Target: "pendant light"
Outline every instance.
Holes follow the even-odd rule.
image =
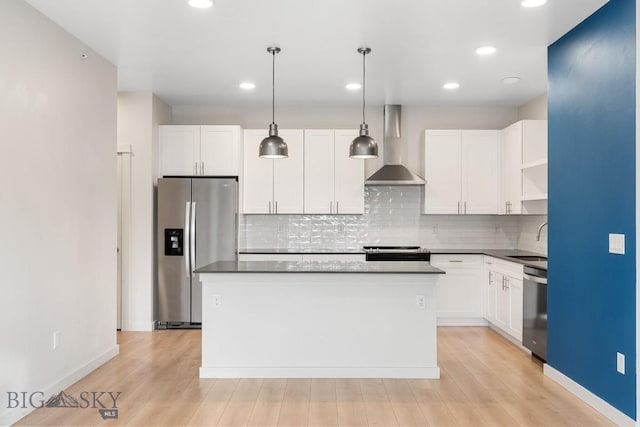
[[[288,149],[287,145],[282,138],[278,136],[278,130],[277,125],[275,122],[275,55],[282,50],[278,47],[268,47],[267,51],[272,54],[273,59],[272,70],[272,122],[269,126],[269,136],[262,140],[259,147],[259,157],[271,159],[284,158],[288,157]]]
[[[369,136],[369,131],[365,119],[365,56],[371,52],[370,48],[361,47],[356,51],[363,55],[363,70],[362,87],[363,103],[362,101],[363,109],[363,123],[360,125],[359,136],[352,141],[350,145],[349,155],[351,158],[362,159],[378,158],[378,148],[377,144],[373,138]]]

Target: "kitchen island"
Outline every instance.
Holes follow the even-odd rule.
[[[443,271],[423,262],[236,262],[220,261],[198,269],[203,284],[202,357],[200,378],[438,378],[435,286]]]

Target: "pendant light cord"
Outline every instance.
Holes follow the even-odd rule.
[[[273,60],[272,61],[272,124],[275,124],[275,53],[276,55],[275,49],[272,53]]]
[[[363,115],[363,124],[365,124],[366,123],[365,118],[365,93],[366,89],[365,76],[365,71],[366,67],[365,60],[366,52],[363,52],[363,71],[362,86],[363,92],[362,90],[363,96],[362,95]]]

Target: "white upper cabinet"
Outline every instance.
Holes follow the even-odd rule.
[[[522,182],[521,163],[522,165],[522,122],[520,121],[502,130],[500,135],[501,143],[501,198],[499,206],[499,214],[521,214]]]
[[[166,126],[159,126],[159,176],[184,175],[197,175],[199,170],[200,154],[199,156],[200,136],[200,126],[180,126],[168,125]]]
[[[288,145],[288,157],[281,159],[263,159],[258,156],[260,142],[269,134],[266,129],[244,131],[244,153],[243,160],[244,164],[243,179],[243,214],[303,214],[304,174],[304,162],[303,130],[279,130],[279,134]]]
[[[304,194],[304,213],[313,214],[328,214],[333,213],[335,199],[334,195],[335,173],[335,166],[334,157],[335,149],[334,144],[335,134],[334,130],[305,130],[304,138],[305,154],[304,165],[305,169]]]
[[[242,134],[240,126],[202,126],[200,132],[200,155],[202,175],[229,175],[231,176],[238,175],[238,169]]]
[[[349,146],[351,142],[358,134],[358,130],[336,130],[324,129],[322,130],[305,130],[304,143],[305,186],[304,195],[304,214],[364,214],[364,161],[349,158]]]
[[[498,205],[498,130],[426,130],[425,135],[425,214],[496,214]]]
[[[462,130],[462,182],[461,193],[462,211],[466,214],[496,214],[498,206],[498,130]]]
[[[522,213],[531,214],[547,214],[547,209],[548,190],[547,125],[547,120],[523,120],[522,143]]]
[[[342,214],[364,214],[364,200],[365,162],[360,159],[353,159],[349,157],[349,151],[350,145],[354,138],[359,135],[359,130],[335,130],[335,150],[334,154],[335,170],[335,213]]]
[[[547,120],[523,120],[513,124],[501,131],[501,196],[499,214],[546,214],[547,206]]]
[[[241,137],[241,128],[237,126],[195,126],[168,125],[159,127],[159,176],[192,176],[196,175],[215,176],[237,176],[239,173],[238,169]]]
[[[460,130],[427,130],[425,136],[425,213],[432,214],[459,214],[461,198],[461,168],[462,138]]]

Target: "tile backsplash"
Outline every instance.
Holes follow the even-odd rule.
[[[547,218],[543,216],[528,217],[487,215],[421,215],[424,198],[424,188],[420,186],[366,186],[365,191],[365,213],[361,215],[242,215],[240,219],[240,238],[239,245],[241,249],[302,249],[357,250],[368,244],[391,245],[419,245],[426,248],[441,249],[465,248],[470,249],[523,249],[546,253],[546,245],[535,241],[535,233],[539,224]],[[520,240],[527,247],[519,247]]]

